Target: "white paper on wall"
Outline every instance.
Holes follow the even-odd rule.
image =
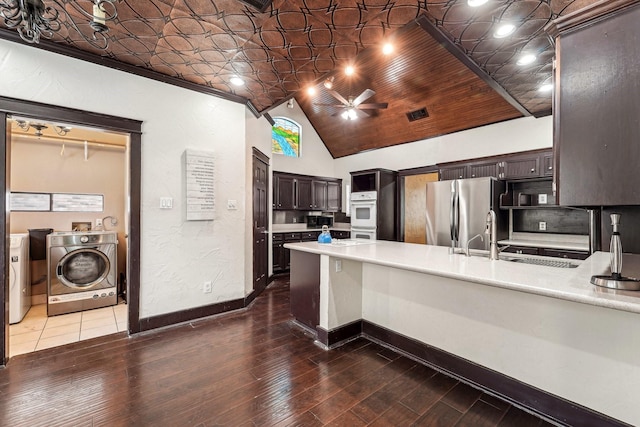
[[[207,220],[214,220],[214,155],[212,152],[191,150],[185,150],[186,206],[186,218],[188,221]]]

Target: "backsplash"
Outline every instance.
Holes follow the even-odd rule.
[[[334,223],[350,223],[350,218],[341,212],[331,213],[326,213],[314,211],[281,210],[273,210],[272,224],[306,224],[306,216],[312,214],[319,215],[332,216],[334,219]]]
[[[553,208],[545,208],[543,209],[529,209],[513,210],[512,225],[512,231],[517,232],[566,234],[577,235],[589,235],[589,216],[586,210],[579,209]],[[540,222],[545,224],[545,230],[540,230]]]

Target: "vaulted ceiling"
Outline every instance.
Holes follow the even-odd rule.
[[[118,19],[109,23],[109,47],[103,51],[89,45],[69,23],[68,17],[61,13],[62,29],[53,35],[51,42],[41,41],[41,47],[199,90],[246,104],[258,117],[294,96],[335,158],[370,149],[418,140],[523,116],[550,114],[552,93],[537,90],[543,83],[551,81],[554,47],[544,28],[550,21],[597,2],[593,0],[490,0],[480,7],[472,8],[463,0],[286,0],[264,1],[264,12],[239,0],[116,0]],[[343,121],[338,114],[344,109],[316,104],[340,104],[321,85],[329,75],[335,78],[334,90],[346,98],[356,96],[367,88],[377,93],[365,102],[387,103],[388,107],[353,121]],[[506,21],[516,26],[515,33],[503,38],[494,38],[496,27]],[[0,37],[18,41],[17,33],[0,20]],[[428,118],[409,123],[407,113],[426,107]],[[535,54],[536,60],[527,66],[516,65],[518,60],[525,53]],[[389,56],[379,54],[380,47],[388,40],[397,46]],[[343,77],[342,70],[347,64],[356,66],[356,74],[350,78]],[[65,5],[71,16],[79,17],[69,0],[54,0]],[[315,84],[319,90],[315,99],[308,96],[304,89]],[[235,75],[245,80],[245,86],[235,86],[229,81]],[[84,31],[89,27],[78,18],[78,27]],[[87,0],[78,0],[77,4],[89,7]],[[46,5],[56,6],[53,0],[43,0]]]

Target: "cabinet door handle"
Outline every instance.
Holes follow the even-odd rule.
[[[550,166],[549,165],[548,170],[552,170],[553,168],[554,167]]]
[[[535,172],[535,168],[531,168],[530,172],[533,173]]]

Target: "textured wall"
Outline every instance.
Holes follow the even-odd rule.
[[[143,121],[142,156],[141,318],[243,297],[245,291],[245,261],[245,199],[246,183],[245,106],[238,104],[29,47],[0,40],[0,95],[114,115]],[[186,148],[213,151],[215,155],[215,184],[216,212],[214,221],[185,222],[182,154]],[[159,210],[160,196],[174,198],[174,209]],[[202,284],[206,280],[214,281],[212,294],[202,294]],[[238,210],[226,210],[227,199],[239,200]]]

